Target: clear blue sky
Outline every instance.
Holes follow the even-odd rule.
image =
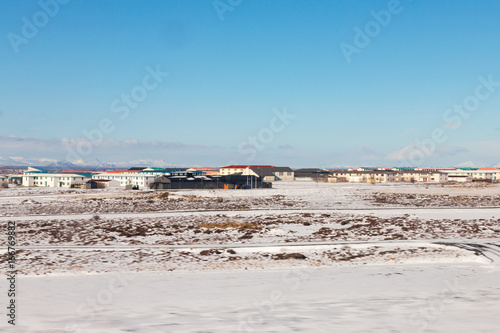
[[[436,128],[443,128],[448,138],[439,144],[420,162],[427,165],[455,165],[468,161],[492,166],[500,162],[500,85],[457,127],[442,119],[445,111],[475,93],[479,76],[500,82],[500,1],[463,1],[401,0],[389,22],[370,38],[370,43],[346,60],[340,43],[355,45],[355,28],[364,29],[375,22],[371,13],[389,9],[391,1],[243,1],[220,16],[213,1],[68,1],[44,24],[40,2],[5,0],[0,4],[0,158],[19,156],[65,160],[68,155],[61,141],[70,142],[75,149],[84,136],[83,131],[98,128],[100,120],[107,118],[113,122],[114,129],[104,135],[105,141],[92,143],[92,152],[81,157],[85,160],[99,159],[108,162],[144,159],[162,160],[177,165],[221,165],[233,162],[302,166],[367,165],[403,165],[409,148],[431,137]],[[157,68],[170,74],[123,120],[112,109],[112,102],[141,85],[148,68]],[[285,110],[296,117],[269,138],[269,129],[276,110]],[[31,23],[42,20],[37,33],[29,38],[23,37],[23,16]],[[260,135],[266,140],[259,140],[260,150],[253,147],[247,138]],[[13,33],[27,41],[13,47]],[[219,4],[229,5],[227,0],[219,0]]]

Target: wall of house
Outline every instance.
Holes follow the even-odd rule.
[[[238,168],[222,168],[220,169],[220,173],[223,177],[225,175],[229,175],[237,173],[240,173],[244,171],[246,169]]]
[[[277,178],[282,181],[294,181],[295,179],[294,172],[292,171],[290,172],[285,171],[281,172],[276,172],[274,173]]]
[[[472,181],[472,177],[470,176],[449,176],[448,179],[449,182],[470,182]]]
[[[93,175],[92,179],[99,179],[114,180],[119,182],[121,188],[127,185],[133,185],[137,186],[141,189],[148,188],[150,184],[154,182],[156,176],[150,175],[136,174],[138,173],[129,174],[121,173],[117,174],[111,173],[102,173]]]
[[[448,175],[459,176],[468,176],[472,178],[472,180],[483,180],[500,181],[500,171],[490,170],[455,170],[451,171],[446,172]]]
[[[61,187],[70,188],[71,185],[84,183],[89,178],[79,175],[64,174],[60,174],[54,173],[55,174],[47,173],[34,173],[30,174],[23,174],[23,186],[29,186],[52,187]]]

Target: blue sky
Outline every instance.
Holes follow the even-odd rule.
[[[0,158],[20,157],[114,162],[145,159],[162,160],[174,165],[222,165],[230,163],[302,166],[381,165],[415,164],[453,166],[469,161],[484,165],[497,165],[500,161],[500,86],[496,85],[480,102],[468,118],[454,124],[446,110],[474,95],[481,79],[500,82],[499,1],[493,1],[286,1],[108,1],[71,1],[61,5],[56,0],[28,1],[4,0],[0,5]],[[124,95],[143,90],[143,79],[157,68],[166,75],[122,120],[116,109]],[[92,142],[84,134],[98,129],[104,118],[112,128]],[[356,44],[356,27],[365,32],[372,27],[368,45]],[[358,49],[347,59],[340,45],[348,44]],[[432,140],[432,134],[437,129],[444,130],[447,140]],[[383,25],[377,22],[372,13],[390,13]],[[290,116],[284,124],[272,119],[285,110]],[[26,36],[26,22],[35,26],[36,32]],[[44,14],[42,6],[54,11],[54,3],[59,8],[54,15]],[[425,143],[432,141],[427,151]]]

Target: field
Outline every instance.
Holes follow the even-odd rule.
[[[441,185],[437,184],[338,184],[294,182],[275,183],[273,189],[184,191],[165,192],[112,190],[79,190],[36,188],[11,188],[0,191],[0,221],[16,223],[16,261],[18,272],[18,329],[27,332],[277,332],[423,332],[495,332],[500,325],[500,290],[498,286],[500,254],[500,186],[496,184]],[[4,250],[2,261],[6,268],[8,255]],[[5,320],[0,329],[8,328]]]

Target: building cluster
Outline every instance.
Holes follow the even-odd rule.
[[[419,182],[436,183],[459,182],[465,182],[482,181],[493,182],[500,181],[500,168],[354,168],[356,169],[334,170],[330,170],[331,174],[330,173],[327,179],[332,182],[378,183],[401,182]]]
[[[281,168],[270,166],[246,166],[240,170],[236,168],[242,166],[230,166],[223,168],[178,168],[174,169],[156,168],[133,168],[126,170],[103,170],[99,171],[81,170],[60,170],[54,171],[36,167],[29,167],[20,177],[20,185],[31,187],[49,187],[94,189],[110,187],[119,187],[129,189],[155,189],[159,190],[176,189],[231,189],[254,188],[271,188],[271,182],[278,180],[293,180],[293,171],[289,168]]]
[[[230,165],[219,168],[180,168],[170,169],[149,167],[145,168],[131,168],[127,170],[47,170],[43,168],[30,167],[21,174],[0,175],[0,184],[8,183],[31,187],[50,187],[95,189],[110,187],[120,187],[130,189],[155,189],[159,190],[176,189],[220,189],[257,188],[271,187],[273,182],[280,181],[311,181],[369,183],[413,182],[434,183],[487,181],[492,182],[500,181],[500,168],[366,168],[332,169],[307,168],[294,170],[288,167],[278,167],[271,165]]]

